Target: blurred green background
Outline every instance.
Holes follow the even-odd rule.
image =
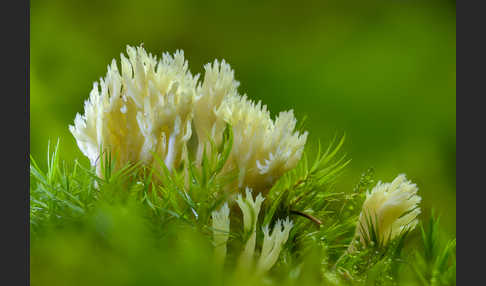
[[[425,213],[434,207],[442,216],[443,227],[453,236],[456,231],[456,52],[455,1],[294,1],[290,2],[274,1],[130,1],[126,0],[110,1],[41,1],[35,0],[31,2],[30,46],[30,149],[33,156],[44,164],[48,142],[61,138],[61,148],[66,160],[83,157],[68,129],[77,112],[83,112],[83,103],[92,88],[92,83],[105,75],[107,65],[125,51],[125,46],[143,43],[146,49],[154,54],[183,48],[192,73],[202,73],[204,64],[216,58],[225,60],[231,64],[241,85],[239,90],[255,100],[262,100],[274,114],[292,108],[300,120],[307,114],[306,128],[310,133],[309,141],[312,145],[319,140],[326,145],[334,137],[346,133],[347,138],[344,149],[353,161],[337,187],[350,191],[358,181],[361,173],[372,167],[378,179],[390,182],[398,173],[404,173],[419,186]]]

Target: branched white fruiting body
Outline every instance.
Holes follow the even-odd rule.
[[[264,239],[260,257],[257,264],[257,272],[262,273],[267,272],[276,262],[278,258],[281,251],[282,247],[286,242],[289,236],[290,231],[294,224],[288,218],[284,221],[278,220],[277,221],[270,235],[269,232],[268,225],[262,228],[264,235]]]
[[[147,166],[154,162],[153,152],[164,161],[168,169],[176,168],[181,160],[181,156],[185,145],[191,135],[191,124],[196,85],[198,76],[192,76],[188,69],[188,64],[185,60],[182,51],[178,51],[172,56],[165,53],[160,61],[140,47],[136,48],[127,46],[128,59],[121,53],[121,75],[114,59],[109,67],[106,77],[95,84],[89,98],[85,103],[85,115],[76,114],[74,126],[69,126],[70,130],[76,139],[80,149],[89,159],[92,165],[97,165],[99,171],[100,149],[103,148],[102,152],[109,150],[117,156],[116,167],[122,166],[129,162],[141,162]]]
[[[253,200],[251,189],[246,188],[246,197],[244,200],[240,194],[239,194],[236,201],[241,210],[243,214],[243,218],[244,228],[245,233],[250,233],[250,236],[247,241],[244,249],[240,257],[240,265],[246,268],[250,266],[253,258],[255,248],[256,240],[256,228],[259,212],[264,199],[259,193],[255,200]]]
[[[300,134],[294,131],[296,121],[292,110],[285,112],[281,112],[275,121],[272,120],[266,106],[249,100],[244,96],[230,96],[223,101],[216,113],[232,126],[234,134],[233,147],[228,164],[233,165],[239,170],[238,181],[238,187],[249,186],[259,191],[263,191],[274,183],[285,172],[295,167],[300,159],[307,139],[307,132]]]
[[[225,203],[222,208],[218,211],[213,211],[211,215],[212,217],[213,239],[215,247],[215,255],[218,263],[223,264],[226,256],[227,248],[227,242],[229,237],[230,225],[229,213],[230,211],[227,203]]]
[[[165,52],[160,60],[145,51],[142,46],[135,48],[127,46],[127,56],[121,54],[121,74],[114,59],[108,67],[106,77],[95,84],[85,105],[85,115],[76,114],[74,125],[69,127],[81,150],[97,168],[98,174],[102,176],[99,163],[108,150],[116,157],[116,170],[130,162],[159,167],[154,161],[154,154],[161,159],[169,170],[179,166],[183,156],[188,151],[187,144],[192,135],[190,124],[194,124],[198,140],[196,160],[200,164],[204,150],[209,154],[209,138],[218,146],[221,142],[225,124],[229,123],[233,130],[233,146],[227,162],[221,171],[239,170],[238,179],[232,187],[242,188],[247,186],[263,193],[284,173],[296,166],[301,157],[307,137],[307,132],[300,134],[295,129],[296,121],[292,110],[280,113],[275,120],[271,119],[270,114],[265,105],[248,100],[246,96],[240,96],[237,91],[239,84],[235,79],[233,70],[224,60],[205,65],[205,75],[202,83],[198,85],[198,75],[192,77],[182,51],[178,51],[172,56]]]
[[[286,171],[291,169],[296,166],[301,157],[307,137],[307,132],[300,134],[297,132],[292,133],[296,125],[296,120],[291,110],[279,114],[271,128],[267,133],[265,137],[265,144],[263,148],[268,156],[261,160],[257,160],[257,167],[261,175],[269,176],[269,180],[273,181],[275,177],[279,177]]]
[[[402,231],[411,230],[419,223],[417,217],[420,213],[420,209],[418,205],[422,199],[417,193],[418,189],[416,185],[409,181],[404,174],[400,174],[390,183],[384,183],[380,182],[368,193],[361,212],[357,229],[357,233],[362,243],[371,236],[368,223],[369,219],[378,231],[378,236],[381,242],[385,244],[402,233]]]
[[[239,258],[238,265],[239,270],[248,271],[253,265],[253,260],[256,243],[256,235],[258,216],[264,199],[259,193],[254,200],[250,188],[245,189],[246,196],[244,199],[240,193],[237,197],[236,202],[241,210],[243,215],[243,224],[244,232],[250,235]],[[268,225],[262,228],[264,236],[263,245],[256,269],[258,274],[262,274],[268,271],[277,261],[281,251],[282,247],[288,239],[290,231],[294,224],[288,218],[284,221],[278,219],[270,235]],[[227,248],[227,243],[229,236],[230,224],[228,203],[227,203],[218,211],[212,211],[212,217],[213,239],[215,247],[215,253],[218,264],[223,264],[226,256]]]
[[[294,132],[296,121],[292,110],[285,112],[281,112],[275,121],[271,119],[269,110],[260,102],[255,103],[238,94],[239,82],[235,80],[234,72],[224,60],[220,63],[216,61],[205,66],[205,74],[203,83],[198,87],[194,110],[194,123],[199,143],[197,151],[197,157],[200,162],[204,148],[208,152],[208,138],[212,139],[216,145],[220,144],[225,123],[229,123],[233,129],[233,148],[225,168],[226,171],[235,168],[239,171],[237,187],[249,186],[259,191],[263,191],[287,171],[296,166],[301,157],[307,137],[307,132],[301,134]]]
[[[225,125],[223,119],[217,116],[216,111],[220,106],[224,98],[236,96],[237,90],[239,83],[234,77],[234,72],[229,65],[223,59],[220,64],[216,59],[213,64],[209,63],[204,66],[205,70],[203,83],[197,86],[197,94],[195,99],[194,114],[194,124],[198,140],[197,159],[200,164],[204,148],[209,154],[209,139],[210,137],[217,146],[222,142],[222,135]]]

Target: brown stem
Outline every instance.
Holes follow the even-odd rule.
[[[304,213],[296,210],[290,210],[291,213],[294,214],[304,217],[312,221],[318,225],[320,225],[323,223],[320,220],[313,216],[309,214]]]

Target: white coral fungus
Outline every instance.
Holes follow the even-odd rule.
[[[384,245],[399,235],[404,231],[414,229],[418,222],[417,216],[421,213],[418,205],[422,199],[417,193],[418,189],[416,185],[409,181],[404,174],[400,174],[390,183],[384,183],[380,182],[368,193],[361,212],[357,229],[357,233],[362,243],[371,239],[371,232],[375,231],[379,242]]]
[[[222,208],[218,211],[212,211],[212,217],[213,239],[215,247],[215,254],[216,258],[219,263],[223,263],[225,259],[227,250],[226,245],[229,237],[230,225],[229,213],[230,211],[227,203],[225,203]]]
[[[184,147],[191,135],[191,124],[193,104],[197,79],[188,70],[188,64],[185,60],[182,51],[178,51],[172,56],[165,53],[160,61],[140,47],[136,48],[127,46],[128,59],[121,53],[121,61],[122,73],[119,73],[115,60],[112,61],[105,78],[94,84],[90,97],[85,103],[85,115],[76,114],[75,125],[69,127],[77,142],[80,149],[89,159],[94,166],[101,157],[100,151],[104,153],[108,150],[116,157],[116,167],[120,167],[129,162],[141,162],[146,165],[150,165],[154,161],[153,155],[154,151],[164,162],[170,170],[179,164]]]
[[[260,193],[255,199],[253,199],[251,190],[246,187],[246,196],[244,200],[240,194],[238,196],[236,201],[243,214],[243,220],[245,233],[251,234],[250,235],[240,256],[239,261],[239,269],[249,269],[253,264],[253,259],[256,242],[256,227],[261,205],[264,200]],[[290,231],[294,224],[288,218],[284,221],[278,220],[276,223],[271,234],[269,232],[268,225],[262,228],[264,236],[263,246],[256,267],[257,273],[261,274],[267,272],[277,261],[282,248],[289,236]]]
[[[209,139],[211,138],[215,144],[219,145],[222,139],[222,135],[225,125],[223,119],[219,117],[216,111],[219,107],[225,98],[236,96],[239,83],[234,77],[234,72],[229,65],[224,60],[219,63],[216,59],[213,64],[209,63],[204,66],[205,70],[204,78],[202,84],[198,85],[194,109],[194,125],[198,140],[197,161],[201,161],[203,151],[210,152],[209,145]]]
[[[194,123],[199,142],[197,156],[199,160],[205,147],[208,153],[207,144],[210,137],[217,145],[221,140],[221,135],[224,128],[224,123],[228,123],[232,126],[234,135],[233,148],[225,168],[230,169],[234,168],[239,170],[237,187],[248,186],[256,190],[263,191],[272,184],[284,173],[296,166],[301,157],[307,137],[307,131],[302,134],[294,132],[296,121],[292,110],[280,113],[276,120],[272,120],[266,106],[260,102],[256,103],[248,99],[246,95],[240,96],[237,91],[239,84],[234,78],[234,72],[228,63],[215,61],[205,66],[206,71],[202,85],[198,86],[197,97],[195,103]]]
[[[233,148],[223,171],[239,169],[237,188],[248,186],[258,191],[265,191],[285,172],[295,167],[301,157],[307,137],[307,132],[301,134],[295,130],[296,121],[292,110],[280,113],[273,121],[265,105],[248,100],[246,95],[240,96],[237,91],[239,84],[234,77],[234,72],[224,60],[205,65],[205,73],[203,82],[198,84],[198,75],[193,76],[190,72],[182,51],[178,51],[172,56],[166,53],[160,60],[145,51],[142,46],[135,48],[127,46],[128,59],[121,53],[121,74],[114,59],[109,67],[106,77],[95,84],[89,98],[85,103],[85,115],[76,114],[74,125],[69,127],[81,150],[97,168],[100,175],[99,161],[108,149],[116,158],[116,169],[130,162],[135,163],[139,162],[147,166],[155,165],[154,154],[162,160],[170,171],[179,166],[185,153],[189,151],[187,144],[192,135],[191,125],[194,125],[198,142],[196,153],[197,162],[201,162],[203,151],[209,152],[208,145],[210,139],[218,145],[221,141],[225,124],[229,123],[233,129]]]
[[[242,253],[240,259],[240,264],[246,266],[250,265],[251,261],[253,257],[256,243],[256,228],[259,212],[264,199],[259,193],[255,200],[253,199],[251,190],[248,188],[246,188],[246,196],[244,200],[240,194],[239,194],[236,201],[241,210],[243,214],[243,218],[244,228],[245,233],[251,233],[245,245],[244,251]]]
[[[276,262],[278,258],[281,251],[282,247],[288,239],[290,231],[294,224],[288,218],[284,221],[278,220],[277,221],[270,235],[269,232],[268,225],[262,228],[264,235],[264,239],[260,257],[257,264],[257,271],[261,273],[267,272]]]
[[[285,112],[281,112],[274,122],[270,117],[270,114],[265,105],[262,106],[261,102],[256,103],[249,100],[244,96],[227,97],[218,110],[218,114],[233,127],[234,137],[233,148],[230,159],[230,163],[235,165],[239,169],[238,187],[247,186],[263,191],[285,172],[296,166],[302,154],[307,137],[307,131],[302,135],[294,131],[296,123],[292,110]]]

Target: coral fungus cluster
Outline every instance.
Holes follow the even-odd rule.
[[[70,126],[70,130],[76,139],[80,149],[90,160],[91,164],[99,169],[99,163],[105,151],[110,150],[116,157],[117,168],[131,162],[140,162],[148,166],[156,166],[154,155],[162,159],[169,170],[179,167],[186,153],[190,151],[187,143],[193,135],[192,128],[194,127],[198,143],[195,152],[199,162],[204,151],[209,152],[210,140],[217,144],[221,141],[223,131],[226,123],[232,125],[234,136],[233,147],[225,169],[238,169],[238,187],[243,188],[248,186],[259,190],[270,185],[284,173],[296,166],[302,154],[307,137],[307,132],[301,133],[295,130],[296,120],[292,111],[282,112],[273,121],[265,105],[260,102],[256,103],[239,94],[237,90],[239,84],[234,78],[234,70],[224,61],[207,64],[203,81],[199,83],[199,75],[192,76],[182,51],[178,51],[172,56],[166,53],[159,59],[145,51],[143,47],[136,48],[127,46],[128,58],[121,53],[121,74],[114,59],[109,67],[106,77],[94,85],[89,98],[85,103],[85,114],[76,116],[74,126]]]
[[[243,229],[246,239],[238,261],[239,268],[254,268],[259,273],[266,273],[276,262],[294,224],[289,218],[274,220],[273,229],[270,234],[269,224],[262,227],[263,239],[259,259],[255,260],[258,218],[266,192],[285,173],[295,167],[301,158],[307,138],[307,132],[296,131],[296,121],[292,110],[282,112],[273,120],[265,105],[251,101],[247,96],[238,94],[239,82],[235,80],[234,72],[224,60],[204,65],[205,73],[201,82],[198,75],[192,75],[182,51],[177,51],[174,55],[164,54],[159,60],[141,47],[136,48],[127,46],[127,57],[121,53],[121,74],[115,60],[109,65],[106,76],[95,83],[84,108],[84,115],[76,114],[74,125],[69,127],[83,153],[96,168],[98,175],[102,176],[100,162],[108,151],[116,157],[116,168],[120,168],[129,163],[137,163],[160,170],[162,162],[169,171],[178,170],[190,153],[196,168],[201,167],[206,155],[216,155],[213,147],[223,143],[225,127],[229,124],[233,133],[231,150],[221,170],[225,172],[236,171],[236,177],[230,186],[237,195],[224,202],[211,212],[212,227],[215,256],[221,264],[225,261],[230,231],[230,211],[236,204],[242,212]],[[420,211],[416,185],[407,180],[405,175],[399,175],[392,183],[378,183],[366,196],[356,227],[356,237],[364,247],[371,241],[384,245],[404,232],[413,229],[417,224]],[[241,194],[244,189],[246,193],[245,199]],[[252,190],[257,194],[254,200]],[[354,250],[351,243],[349,250]]]

